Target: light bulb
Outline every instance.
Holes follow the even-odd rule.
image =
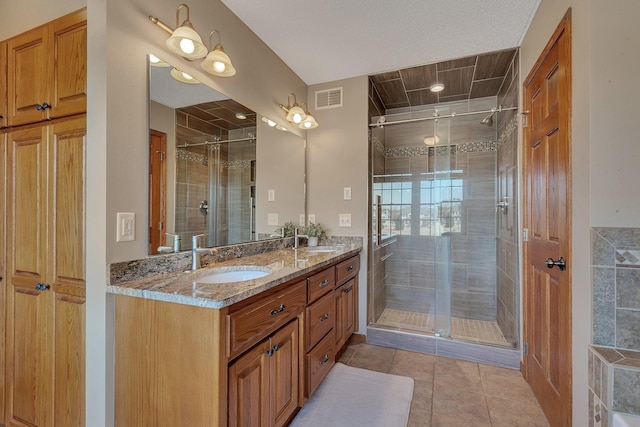
[[[189,39],[183,37],[180,41],[180,48],[184,53],[189,54],[193,53],[195,50],[195,45],[193,41]]]
[[[226,67],[224,63],[219,61],[214,61],[213,66],[213,67],[215,70],[215,71],[220,73],[225,71]]]
[[[293,122],[296,123],[296,124],[301,122],[302,121],[302,117],[299,113],[295,113],[293,116]]]
[[[184,72],[181,72],[182,75],[185,79],[189,80],[193,80],[193,77],[188,74]]]
[[[160,61],[160,59],[154,55],[152,54],[150,54],[149,57],[150,62],[154,64],[158,64]]]
[[[272,127],[276,126],[276,122],[272,121],[273,120],[268,120],[267,125],[268,123],[268,126]]]
[[[310,128],[312,124],[311,123],[310,121],[306,121],[305,123],[304,121],[304,127],[306,128]]]

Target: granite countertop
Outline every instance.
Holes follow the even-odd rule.
[[[306,248],[295,249],[291,248],[282,249],[211,264],[199,270],[161,274],[138,280],[106,286],[108,293],[211,308],[223,308],[298,277],[303,277],[314,270],[348,258],[360,252],[362,248],[358,245],[339,245],[331,248],[335,252],[311,252]],[[212,269],[239,270],[241,266],[253,266],[270,268],[271,273],[263,277],[246,281],[216,284],[202,283],[198,281],[210,273]]]

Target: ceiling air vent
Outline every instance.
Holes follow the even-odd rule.
[[[315,109],[318,110],[325,109],[343,107],[343,88],[339,87],[315,92]]]

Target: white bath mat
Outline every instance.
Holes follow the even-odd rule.
[[[412,378],[388,374],[362,369],[350,367],[337,362],[311,398],[296,416],[290,426],[297,427],[403,427],[407,425],[410,409],[414,385]]]

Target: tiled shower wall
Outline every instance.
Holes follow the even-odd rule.
[[[497,262],[496,267],[497,289],[497,322],[503,334],[508,341],[516,344],[519,340],[519,328],[517,319],[519,318],[518,233],[518,203],[519,199],[518,190],[518,118],[516,109],[497,113],[498,133],[498,187],[497,200],[507,200],[509,205],[507,209],[497,214]],[[498,104],[505,108],[518,106],[518,54],[516,54],[507,72],[498,96]]]
[[[640,415],[640,324],[640,228],[606,228],[596,227],[591,230],[592,306],[592,346],[589,350],[589,387],[590,423],[594,426],[607,426],[612,412],[616,411]]]

